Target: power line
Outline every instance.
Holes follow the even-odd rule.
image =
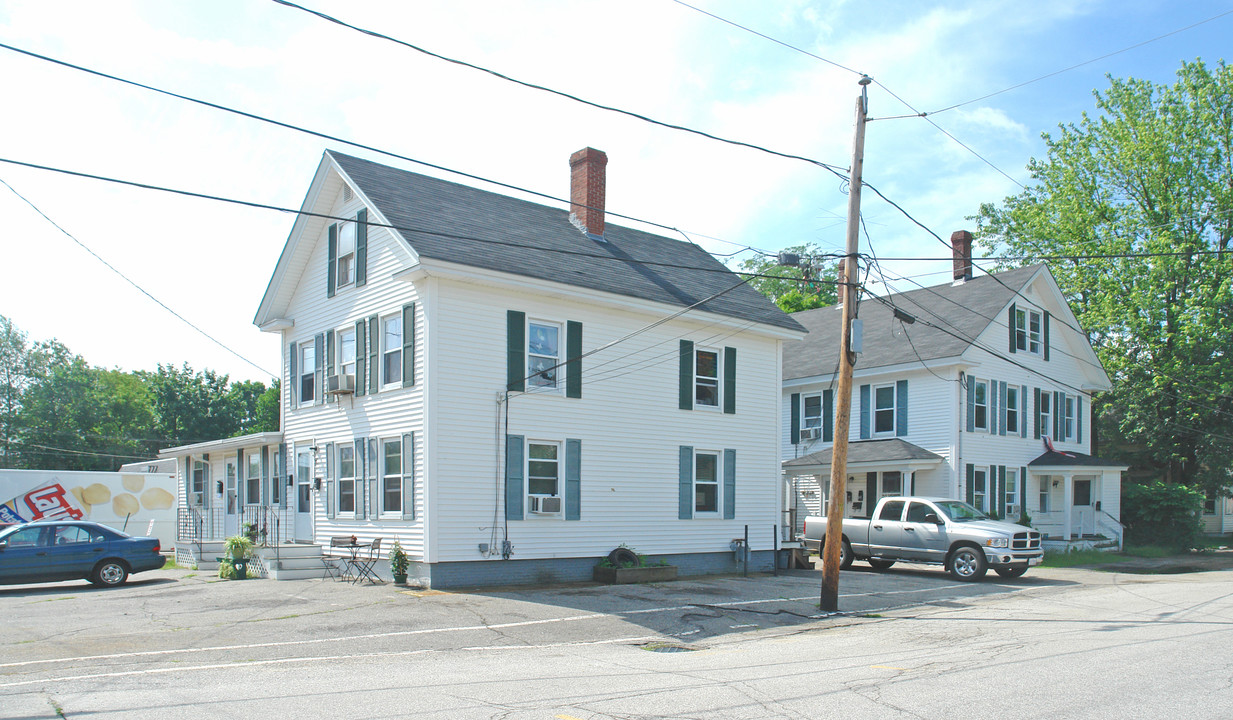
[[[693,134],[712,140],[761,152],[783,158],[801,161],[824,168],[836,173],[845,169],[804,156],[772,150],[752,143],[726,138],[688,127],[654,119],[644,115],[612,106],[605,105],[541,85],[517,79],[494,70],[436,53],[410,43],[379,32],[354,25],[319,11],[309,9],[288,0],[271,0],[277,4],[296,9],[335,24],[374,38],[390,42],[433,58],[488,74],[492,76],[527,88],[544,92],[598,109],[623,115],[665,128]]]
[[[249,365],[270,377],[276,377],[276,374],[269,371],[245,357],[192,322],[168,306],[130,278],[76,237],[58,224],[47,215],[31,201],[16,190],[6,181],[0,178],[0,182],[54,227],[118,276],[169,313],[212,342]]]

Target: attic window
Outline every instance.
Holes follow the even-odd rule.
[[[355,280],[356,225],[353,221],[339,224],[338,233],[337,287],[351,285]]]

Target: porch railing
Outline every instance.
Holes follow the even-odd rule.
[[[177,541],[194,543],[224,541],[229,535],[244,534],[250,525],[255,539],[254,544],[258,546],[274,546],[294,540],[294,509],[278,506],[245,505],[235,513],[228,513],[222,508],[182,507],[178,508],[177,531]]]

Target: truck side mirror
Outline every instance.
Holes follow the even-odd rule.
[[[927,513],[924,517],[924,522],[940,525],[944,524],[941,520],[938,514],[930,512],[932,513]]]

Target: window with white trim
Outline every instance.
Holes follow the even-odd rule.
[[[983,468],[975,468],[973,474],[973,505],[983,512],[989,512],[987,471]]]
[[[190,504],[195,507],[201,507],[204,502],[204,497],[206,482],[207,466],[205,462],[194,458],[192,461],[192,467],[190,485]]]
[[[313,404],[316,398],[315,385],[316,356],[314,344],[310,341],[300,345],[299,386],[299,402],[301,406]]]
[[[338,513],[354,513],[356,509],[356,465],[354,445],[348,442],[338,444]]]
[[[354,326],[337,331],[337,366],[340,376],[350,377],[354,387],[356,368],[356,332]]]
[[[805,428],[822,428],[823,405],[821,395],[810,395],[803,398],[802,426]]]
[[[881,486],[882,488],[881,497],[896,496],[903,495],[903,474],[899,471],[885,471],[881,473]]]
[[[695,406],[710,407],[719,407],[719,399],[720,355],[717,350],[695,349]]]
[[[1012,386],[1007,388],[1006,402],[1006,431],[1009,433],[1019,433],[1019,428],[1020,405],[1019,398],[1020,393],[1018,386]]]
[[[1203,514],[1208,515],[1215,515],[1217,506],[1217,498],[1210,494],[1205,497],[1203,507]]]
[[[698,451],[695,455],[694,489],[695,505],[694,509],[695,513],[719,513],[719,453]]]
[[[1050,476],[1041,476],[1039,482],[1039,491],[1038,508],[1039,512],[1044,513],[1050,512],[1050,494],[1051,480]]]
[[[1039,413],[1040,433],[1042,437],[1052,437],[1053,433],[1052,422],[1052,393],[1045,391],[1041,391],[1039,403]]]
[[[528,343],[527,352],[528,385],[537,388],[557,388],[558,384],[560,358],[559,343],[562,329],[557,324],[533,321],[528,323],[527,336]]]
[[[1005,500],[1005,508],[1007,517],[1011,519],[1013,510],[1013,516],[1017,518],[1020,513],[1019,504],[1020,501],[1018,493],[1019,488],[1018,477],[1018,471],[1013,468],[1006,469]]]
[[[401,384],[402,380],[403,323],[401,314],[397,313],[382,319],[382,382],[387,385],[396,384]]]
[[[983,430],[988,430],[989,392],[988,382],[981,380],[975,380],[974,391],[973,424],[976,429]]]
[[[1074,397],[1068,396],[1064,400],[1064,409],[1062,433],[1062,440],[1075,440],[1075,419],[1076,403]]]
[[[1040,312],[1022,309],[1016,309],[1015,314],[1016,327],[1015,332],[1016,349],[1040,355],[1042,350],[1041,340],[1042,326],[1042,316]]]
[[[260,504],[261,468],[261,458],[260,453],[254,451],[246,454],[246,463],[245,500],[246,504],[253,505]]]
[[[337,236],[338,244],[338,250],[336,278],[338,288],[353,284],[355,280],[355,260],[357,227],[356,222],[347,222],[339,223]]]
[[[396,515],[401,516],[403,505],[403,477],[404,471],[402,459],[402,442],[400,438],[382,440],[382,483],[381,494],[382,500],[381,511],[383,515]]]
[[[873,390],[874,400],[874,434],[880,434],[894,433],[896,425],[896,388],[894,384],[877,386]]]
[[[538,514],[560,514],[562,503],[558,502],[550,504],[544,502],[545,498],[561,498],[561,461],[560,444],[555,442],[527,441],[527,494],[531,512]]]

